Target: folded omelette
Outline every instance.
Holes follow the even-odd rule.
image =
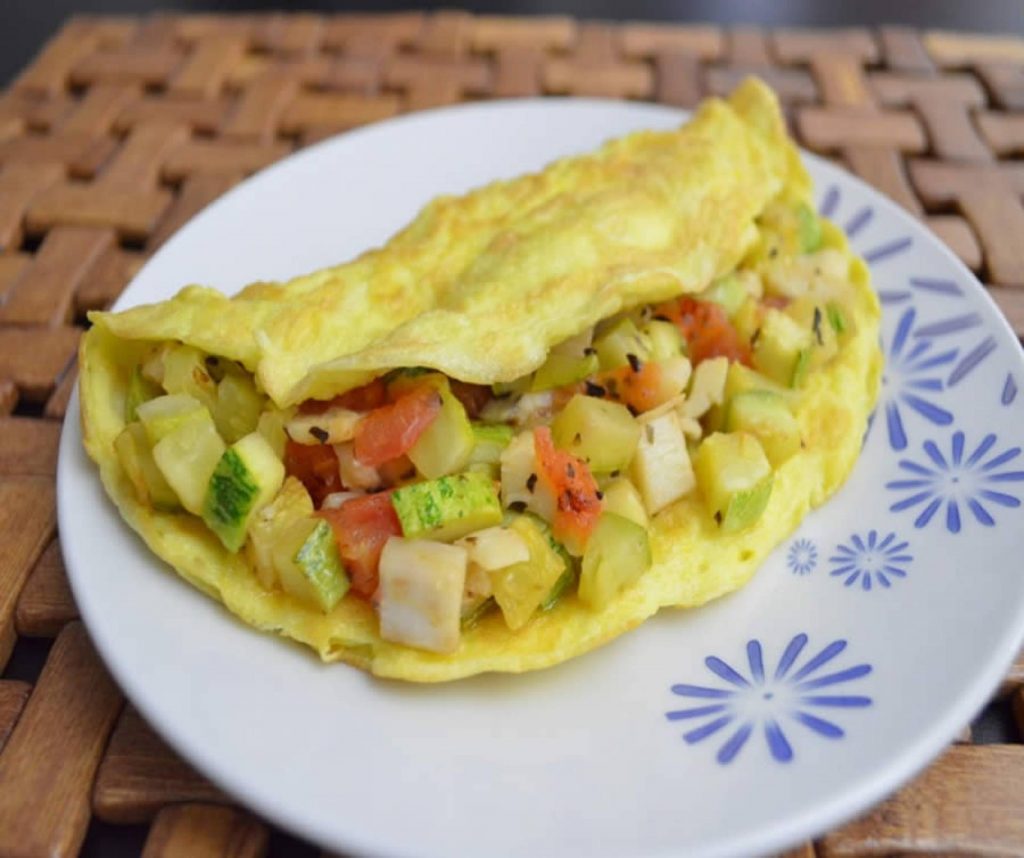
[[[856,461],[880,376],[879,309],[864,262],[852,255],[841,232],[812,210],[810,183],[769,89],[749,79],[726,100],[710,99],[679,130],[633,133],[588,154],[555,161],[542,171],[432,202],[388,243],[345,264],[281,283],[255,283],[233,297],[191,285],[169,300],[114,313],[94,313],[81,347],[80,386],[85,445],[121,515],[159,557],[243,621],[311,646],[326,661],[341,660],[385,677],[434,682],[489,671],[523,671],[555,664],[608,642],[664,607],[695,607],[744,585],[770,550],[842,484]]]

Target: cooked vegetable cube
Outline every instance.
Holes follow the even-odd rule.
[[[253,432],[234,444],[225,451],[212,473],[204,502],[202,517],[229,551],[238,551],[245,542],[250,520],[259,509],[271,501],[281,487],[285,476],[284,465],[261,434]]]
[[[523,627],[534,613],[551,593],[552,589],[566,570],[568,564],[565,554],[554,547],[550,538],[548,528],[541,522],[531,516],[516,516],[508,526],[523,538],[529,549],[529,560],[490,572],[494,597],[502,611],[507,625],[513,630]]]
[[[452,652],[458,648],[460,637],[461,607],[467,568],[467,553],[462,547],[426,540],[410,540],[399,537],[390,537],[384,547],[380,559],[380,580],[377,598],[381,637],[385,640],[436,652]]]
[[[135,366],[132,370],[130,375],[126,394],[125,407],[125,420],[127,424],[138,419],[137,410],[138,406],[161,395],[162,391],[159,385],[148,379],[143,375],[141,366]]]
[[[603,496],[602,508],[605,513],[613,513],[628,519],[645,528],[649,525],[649,519],[640,493],[630,480],[624,477],[617,477],[608,483],[603,490]]]
[[[631,363],[630,356],[642,362],[648,361],[651,357],[648,343],[632,320],[624,317],[594,341],[594,345],[602,370],[610,370]]]
[[[820,220],[814,211],[805,203],[801,202],[796,209],[798,236],[802,253],[813,253],[820,248],[822,241],[822,232]]]
[[[515,433],[512,427],[501,424],[473,423],[472,428],[475,441],[469,460],[470,465],[482,464],[495,465],[500,463],[501,453],[510,443]]]
[[[638,579],[651,566],[652,558],[647,528],[617,514],[605,511],[589,541],[583,557],[578,592],[579,598],[592,609],[600,610],[607,606],[620,592]]]
[[[250,523],[247,550],[261,582],[265,588],[270,589],[278,582],[273,553],[287,527],[294,522],[311,518],[314,512],[312,499],[302,483],[293,476],[288,476],[276,497],[268,504],[256,512]]]
[[[748,527],[761,517],[770,497],[774,473],[761,445],[754,435],[744,432],[727,433],[715,433],[704,439],[696,453],[694,467],[699,485],[709,510],[719,522],[722,532],[729,533]]]
[[[684,436],[676,413],[671,411],[645,423],[631,468],[630,475],[642,498],[647,511],[652,516],[691,491],[696,484]]]
[[[729,432],[748,432],[758,438],[772,466],[776,468],[800,450],[801,440],[799,424],[782,397],[769,390],[741,392],[730,400],[725,428]]]
[[[202,408],[202,418],[188,421],[162,438],[153,448],[153,455],[158,467],[187,510],[197,515],[202,515],[207,491],[212,474],[225,451],[225,445],[218,433],[208,411]]]
[[[649,344],[650,360],[655,361],[663,361],[685,355],[686,351],[686,343],[680,331],[673,323],[654,318],[642,327],[641,332]]]
[[[431,382],[437,385],[442,401],[441,409],[434,420],[423,432],[407,454],[422,475],[430,479],[456,473],[464,468],[470,459],[476,440],[472,427],[462,403],[452,394],[447,380],[442,376],[430,376]]]
[[[470,533],[455,543],[466,549],[469,563],[488,571],[498,569],[529,560],[529,548],[522,536],[507,526],[494,526]]]
[[[154,445],[167,435],[191,421],[205,421],[210,419],[209,412],[198,400],[191,396],[182,394],[160,396],[139,404],[137,410],[138,417],[146,431],[150,444]]]
[[[252,379],[247,375],[236,372],[226,374],[217,386],[217,397],[213,416],[219,432],[228,443],[233,443],[248,434],[256,430],[264,403],[264,397],[258,392]]]
[[[719,278],[715,281],[698,296],[699,300],[714,302],[722,307],[730,318],[738,312],[747,299],[749,294],[743,282],[735,272]]]
[[[303,518],[288,523],[279,534],[273,552],[275,569],[283,590],[299,600],[312,604],[325,613],[333,609],[348,591],[350,583],[340,556],[332,528],[326,520],[314,518]]]
[[[717,357],[701,361],[694,371],[686,401],[680,406],[680,415],[698,419],[713,406],[723,402],[725,386],[730,364],[726,357]]]
[[[425,538],[443,542],[454,540],[478,530],[498,524],[502,521],[502,509],[493,482],[483,474],[465,473],[404,486],[393,491],[391,500],[405,536],[410,539]]]
[[[555,498],[545,483],[539,481],[534,438],[532,431],[525,431],[514,437],[506,449],[502,452],[500,461],[501,471],[501,501],[504,508],[511,509],[518,505],[535,513],[547,522],[553,519],[556,507]]]
[[[132,484],[140,501],[144,504],[161,511],[173,511],[180,508],[178,497],[156,465],[147,435],[143,426],[137,421],[128,424],[115,440],[114,445],[119,462]]]
[[[351,440],[355,437],[357,425],[363,416],[360,412],[340,407],[333,407],[319,414],[302,414],[292,417],[285,425],[286,432],[293,441],[306,445],[329,444],[340,444]]]
[[[287,417],[286,412],[271,410],[261,413],[257,424],[257,429],[269,443],[279,458],[284,458],[285,449],[288,437],[284,427]]]
[[[350,489],[366,490],[378,488],[382,484],[382,479],[378,469],[363,464],[356,458],[353,442],[334,445],[334,449],[338,462],[338,471],[343,485]]]
[[[790,388],[783,386],[752,369],[739,363],[730,363],[725,388],[725,400],[728,401],[741,393],[754,390],[764,390],[780,395],[789,405],[794,405],[800,400],[800,393]]]
[[[599,368],[599,363],[597,355],[591,353],[580,357],[552,353],[541,367],[535,372],[530,389],[534,391],[542,391],[566,386],[582,380],[597,372]]]
[[[170,394],[186,394],[195,397],[213,413],[215,409],[217,396],[217,386],[206,365],[204,353],[190,345],[174,344],[167,347],[163,356],[163,387]]]
[[[811,331],[811,345],[810,369],[824,365],[838,353],[839,349],[838,335],[829,320],[826,304],[809,296],[803,296],[790,303],[784,312],[806,330]]]
[[[812,333],[787,315],[775,309],[769,309],[764,316],[759,334],[754,345],[752,359],[754,368],[778,383],[790,387],[800,387],[809,367],[812,344]]]
[[[552,436],[556,446],[569,452],[587,463],[592,472],[603,473],[626,468],[632,460],[640,434],[640,426],[624,405],[576,393],[552,423]]]

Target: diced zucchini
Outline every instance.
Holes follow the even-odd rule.
[[[589,328],[579,334],[561,342],[551,348],[551,353],[556,354],[579,358],[589,354],[594,332],[593,328]]]
[[[790,303],[784,312],[806,330],[811,331],[811,346],[810,369],[822,366],[834,357],[839,351],[838,335],[829,320],[827,308],[824,302],[820,302],[809,296],[803,296]]]
[[[812,344],[812,333],[785,314],[771,307],[765,314],[754,346],[752,358],[754,368],[778,383],[790,387],[800,387],[809,367]]]
[[[269,443],[278,457],[283,459],[287,441],[287,434],[285,430],[285,424],[287,417],[285,412],[272,410],[261,413],[257,425],[257,429]]]
[[[673,323],[659,319],[652,319],[642,327],[641,332],[649,344],[650,360],[655,361],[662,361],[681,356],[686,354],[686,342],[678,328]]]
[[[286,432],[293,441],[303,445],[332,444],[340,444],[352,440],[355,436],[356,427],[363,416],[360,412],[340,407],[333,407],[319,414],[300,414],[289,419],[285,425]]]
[[[651,357],[648,343],[631,318],[623,318],[595,340],[594,345],[602,370],[610,370],[630,363],[630,355],[642,362],[648,361]]]
[[[731,320],[738,335],[745,343],[751,344],[759,334],[757,333],[761,325],[764,309],[759,301],[753,298],[748,298],[741,306]]]
[[[529,560],[529,547],[520,534],[506,526],[494,526],[470,533],[455,543],[466,549],[470,565],[490,571]]]
[[[273,548],[275,570],[283,590],[299,600],[313,605],[325,613],[331,611],[348,591],[350,583],[338,550],[332,527],[326,520],[306,517],[289,522],[278,535],[279,540]]]
[[[137,405],[138,418],[145,429],[151,445],[155,445],[166,436],[190,422],[210,420],[210,415],[206,408],[194,397],[182,394],[160,396]]]
[[[837,335],[841,336],[849,330],[852,326],[848,314],[838,302],[830,301],[826,307],[829,323]]]
[[[553,389],[569,385],[580,381],[597,372],[599,368],[598,356],[592,353],[579,357],[551,353],[545,363],[535,373],[530,387],[530,391],[540,391]]]
[[[781,385],[752,369],[735,361],[729,365],[725,389],[725,401],[730,400],[739,394],[754,390],[762,390],[771,392],[780,396],[792,405],[799,401],[800,396],[799,392]]]
[[[729,402],[725,429],[729,432],[747,432],[758,438],[772,466],[776,468],[800,450],[801,441],[800,427],[784,399],[776,393],[764,390],[743,392],[732,398]]]
[[[565,555],[554,548],[548,534],[546,527],[531,516],[516,516],[508,526],[523,538],[529,549],[529,560],[490,572],[494,596],[502,611],[506,623],[513,631],[523,627],[538,608],[548,597],[568,565]]]
[[[173,394],[178,393],[193,396],[209,409],[211,414],[215,412],[217,393],[217,386],[205,363],[205,355],[198,349],[188,345],[172,344],[167,347],[163,357],[163,386],[167,392]]]
[[[610,512],[604,511],[588,542],[583,558],[578,593],[580,600],[594,610],[602,610],[624,589],[636,581],[651,566],[652,558],[647,529],[631,520]]]
[[[256,512],[249,525],[248,555],[255,568],[258,577],[265,588],[270,589],[279,581],[274,560],[274,549],[281,541],[281,537],[288,525],[296,521],[311,518],[314,511],[312,499],[303,485],[297,478],[289,476],[285,480],[276,497],[268,504]]]
[[[644,425],[631,468],[630,475],[642,498],[647,512],[653,515],[690,492],[695,487],[695,480],[684,436],[675,412],[671,411],[648,422]]]
[[[140,502],[160,511],[173,511],[180,508],[178,497],[157,466],[153,456],[148,437],[143,426],[137,421],[128,424],[115,440],[114,445],[118,460],[133,486]]]
[[[377,595],[380,635],[385,640],[436,652],[452,652],[459,647],[462,601],[467,569],[467,553],[462,547],[426,540],[410,540],[399,537],[390,537],[385,545],[380,558],[380,582]]]
[[[701,300],[713,302],[721,306],[730,318],[738,312],[748,298],[748,291],[739,276],[734,272],[719,278],[714,282],[697,297]]]
[[[640,434],[640,426],[624,405],[576,393],[554,420],[551,427],[553,440],[556,446],[585,461],[592,472],[603,473],[626,468],[632,460]]]
[[[259,509],[271,501],[281,487],[285,476],[284,467],[269,444],[259,432],[253,432],[238,441],[226,450],[217,464],[211,476],[203,507],[202,517],[228,550],[234,552],[239,550],[245,542],[250,520]]]
[[[447,379],[439,375],[432,375],[429,382],[436,385],[442,401],[442,406],[435,419],[423,432],[408,453],[410,459],[421,474],[429,480],[458,472],[465,468],[471,457],[476,440],[472,427],[462,403],[451,392]]]
[[[539,609],[542,612],[547,612],[553,609],[564,596],[571,591],[577,579],[576,563],[568,562],[565,570],[552,587],[548,594],[540,604]]]
[[[715,433],[704,439],[696,453],[694,467],[699,485],[709,510],[715,517],[724,533],[735,532],[751,525],[762,515],[770,497],[773,480],[772,468],[759,441],[754,435],[744,432],[727,433]]]
[[[163,386],[164,372],[164,355],[170,344],[164,343],[153,348],[144,359],[140,365],[141,374],[148,380],[157,385]]]
[[[477,473],[463,473],[400,487],[392,493],[391,500],[406,538],[415,539],[421,538],[444,542],[454,540],[478,530],[499,524],[502,519],[501,505],[493,483],[487,476]]]
[[[613,513],[630,520],[643,527],[648,527],[649,519],[640,493],[630,480],[624,477],[618,477],[609,482],[603,490],[603,497],[602,508],[605,513]]]
[[[805,203],[801,202],[796,209],[798,235],[801,249],[803,253],[812,253],[818,250],[822,243],[822,232],[820,220],[814,211]]]
[[[207,491],[211,477],[225,451],[225,445],[218,433],[208,411],[202,409],[202,419],[188,421],[161,439],[153,448],[153,455],[158,467],[187,510],[197,515],[202,515]]]
[[[726,380],[729,369],[729,361],[725,356],[703,360],[694,371],[687,397],[680,407],[680,415],[696,419],[700,417],[711,407],[723,403]]]
[[[264,403],[264,397],[258,392],[252,379],[247,375],[239,373],[227,373],[217,386],[217,396],[213,416],[219,432],[228,443],[233,443],[257,429]]]
[[[500,462],[502,452],[510,443],[514,435],[513,427],[501,424],[472,423],[472,429],[475,441],[469,460],[470,466],[479,464],[496,465]]]
[[[138,406],[161,395],[162,391],[159,385],[144,376],[141,367],[137,365],[133,368],[129,377],[125,403],[125,422],[130,423],[138,419],[137,410]]]

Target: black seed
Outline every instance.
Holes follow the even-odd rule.
[[[750,339],[750,343],[752,347],[756,345],[761,335],[761,328],[757,328],[753,334]]]
[[[537,476],[535,473],[531,473],[528,478],[526,482],[526,486],[529,492],[534,493],[535,487],[537,480]]]
[[[582,438],[580,433],[576,433],[574,436],[573,441],[573,445],[577,445],[581,444]]]
[[[617,469],[615,470],[614,470],[610,473],[610,477],[615,478],[619,476],[621,472]]]
[[[596,496],[598,500],[603,500],[604,494],[604,493],[600,490],[596,492]]]
[[[310,428],[310,434],[320,442],[322,444],[326,444],[330,436],[328,432],[321,428],[315,426]]]
[[[632,416],[635,417],[640,413],[634,406],[627,404],[627,409]]]
[[[634,373],[639,373],[642,365],[640,359],[633,353],[627,354],[627,359],[631,368]]]
[[[821,328],[822,314],[819,307],[815,305],[812,327],[819,345],[820,346],[824,346]]]
[[[602,397],[606,394],[606,389],[600,385],[588,380],[585,383],[585,392],[587,396]]]
[[[566,466],[566,473],[570,479],[575,478],[576,472],[572,464],[568,463]]]
[[[772,247],[769,252],[769,256],[774,259],[778,254],[778,248],[776,247]]]
[[[716,511],[714,515],[716,522],[720,525],[722,521],[722,515],[720,511]]]
[[[515,501],[510,503],[508,507],[512,512],[523,513],[526,509],[526,503],[522,501]]]
[[[204,363],[209,367],[214,368],[219,364],[219,359],[215,356],[210,355],[211,356],[206,356]]]
[[[652,319],[655,320],[666,322],[672,321],[666,316],[662,314],[655,314]]]
[[[588,346],[584,350],[584,355],[589,356],[596,355],[597,353],[596,349]]]

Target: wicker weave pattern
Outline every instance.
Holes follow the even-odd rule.
[[[269,849],[269,826],[239,809],[168,750],[122,698],[94,654],[76,614],[56,541],[53,482],[59,427],[75,377],[74,355],[86,310],[109,306],[145,260],[186,220],[245,176],[326,135],[408,111],[474,99],[561,94],[642,99],[690,108],[706,95],[725,93],[745,74],[758,73],[777,89],[801,144],[842,162],[929,225],[985,282],[1019,334],[1024,334],[1024,114],[1024,39],[902,29],[768,32],[750,28],[578,22],[568,18],[506,19],[449,13],[366,15],[171,16],[72,19],[0,97],[0,668],[20,637],[56,638],[35,684],[0,678],[0,854],[76,855],[93,816],[112,824],[150,823],[145,855],[262,855]],[[917,781],[862,819],[792,853],[806,856],[914,853],[1024,854],[1024,745],[970,745],[970,731]],[[1020,658],[1000,691],[1024,736],[1024,657]]]

